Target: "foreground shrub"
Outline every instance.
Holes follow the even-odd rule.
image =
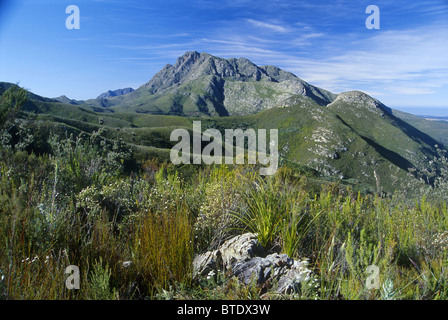
[[[142,215],[136,235],[133,241],[132,251],[139,269],[138,271],[142,276],[149,290],[152,288],[157,290],[166,289],[172,284],[176,282],[185,283],[190,283],[192,275],[193,247],[192,244],[192,228],[188,210],[182,207],[161,212],[153,212],[149,211]]]

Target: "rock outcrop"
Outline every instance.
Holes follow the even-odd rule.
[[[280,294],[286,294],[297,293],[302,283],[309,280],[312,274],[311,270],[307,269],[307,261],[294,260],[285,254],[274,253],[267,255],[264,249],[257,240],[256,235],[251,233],[247,233],[230,239],[221,245],[219,249],[196,256],[193,263],[194,277],[199,278],[205,276],[210,273],[219,271],[226,272],[230,277],[234,276],[245,285],[249,285],[252,283],[262,286],[268,287],[273,291]]]

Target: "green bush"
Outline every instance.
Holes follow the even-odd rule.
[[[111,272],[112,272],[107,263],[103,267],[103,262],[101,256],[100,259],[94,263],[92,271],[90,277],[90,284],[92,299],[97,300],[113,300],[117,298],[117,294],[116,290],[111,288],[110,285]]]

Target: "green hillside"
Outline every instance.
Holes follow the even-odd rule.
[[[312,174],[321,178],[348,183],[374,192],[379,191],[392,192],[403,185],[410,177],[409,173],[425,175],[428,161],[436,155],[435,145],[437,141],[394,115],[377,101],[360,92],[351,92],[341,95],[327,106],[318,105],[313,99],[299,95],[284,99],[281,106],[244,116],[204,117],[144,114],[127,110],[104,113],[90,110],[84,105],[65,104],[30,94],[30,98],[23,109],[34,121],[35,136],[44,140],[51,131],[57,133],[62,137],[66,132],[76,134],[84,133],[90,135],[98,131],[108,143],[119,140],[127,144],[134,152],[136,159],[143,162],[148,155],[168,161],[171,148],[178,143],[169,139],[173,130],[183,128],[191,132],[193,121],[202,120],[202,130],[217,128],[224,138],[225,129],[279,129],[279,165],[287,165]],[[44,141],[34,142],[45,150],[49,148]]]

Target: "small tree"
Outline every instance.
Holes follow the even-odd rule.
[[[28,98],[28,92],[22,88],[17,85],[13,85],[13,86],[9,88],[5,91],[1,97],[0,104],[0,128],[3,128],[5,124],[13,119],[17,114],[26,102]]]
[[[0,99],[0,146],[7,149],[12,148],[18,150],[24,150],[32,143],[33,139],[30,128],[27,126],[27,122],[18,118],[18,115],[21,109],[28,99],[28,92],[17,85],[13,85],[4,92]]]

